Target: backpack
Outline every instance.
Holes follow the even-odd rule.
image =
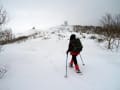
[[[71,41],[71,51],[74,52],[81,52],[83,47],[81,43],[80,39],[76,38],[78,39],[72,40]]]

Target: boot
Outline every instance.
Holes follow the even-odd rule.
[[[69,67],[71,67],[72,69],[73,65],[73,60],[71,60],[70,64],[69,62]]]
[[[75,69],[77,73],[81,73],[81,72],[79,68],[78,63],[76,66],[75,64]]]

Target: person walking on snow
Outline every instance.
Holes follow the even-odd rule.
[[[81,43],[80,39],[76,38],[76,35],[74,34],[73,33],[70,37],[70,39],[68,49],[66,53],[67,53],[68,56],[69,51],[72,56],[71,60],[69,64],[69,67],[73,67],[73,63],[74,63],[76,72],[79,73],[81,73],[79,65],[78,65],[76,56],[79,55],[82,50],[83,47]]]

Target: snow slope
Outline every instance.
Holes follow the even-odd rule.
[[[120,62],[119,57],[120,59],[120,54],[117,52],[113,52],[105,50],[99,47],[99,45],[95,43],[96,42],[87,38],[82,38],[81,40],[83,44],[84,48],[81,54],[84,61],[86,65],[82,67],[82,63],[81,60],[79,56],[77,57],[80,68],[83,73],[83,75],[81,75],[77,74],[73,68],[68,68],[68,78],[64,78],[65,72],[65,70],[66,52],[69,40],[68,39],[72,32],[63,31],[63,32],[56,33],[52,34],[53,32],[48,33],[45,35],[50,37],[46,39],[42,38],[39,38],[34,39],[21,43],[16,43],[3,46],[3,50],[0,54],[0,65],[2,65],[6,67],[7,71],[4,75],[0,80],[0,90],[120,90],[120,85],[119,87],[120,81],[120,77],[119,79],[120,73]],[[69,54],[68,59],[68,64],[71,58],[71,57]],[[63,36],[65,37],[61,37],[61,35]]]

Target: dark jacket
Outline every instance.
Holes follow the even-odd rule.
[[[79,39],[76,38],[72,38],[72,39],[70,37],[69,46],[68,46],[67,54],[68,52],[79,52],[82,51],[82,48],[83,48],[82,44],[81,44],[81,41]],[[76,42],[77,41],[77,43]],[[77,44],[77,45],[76,45]]]

